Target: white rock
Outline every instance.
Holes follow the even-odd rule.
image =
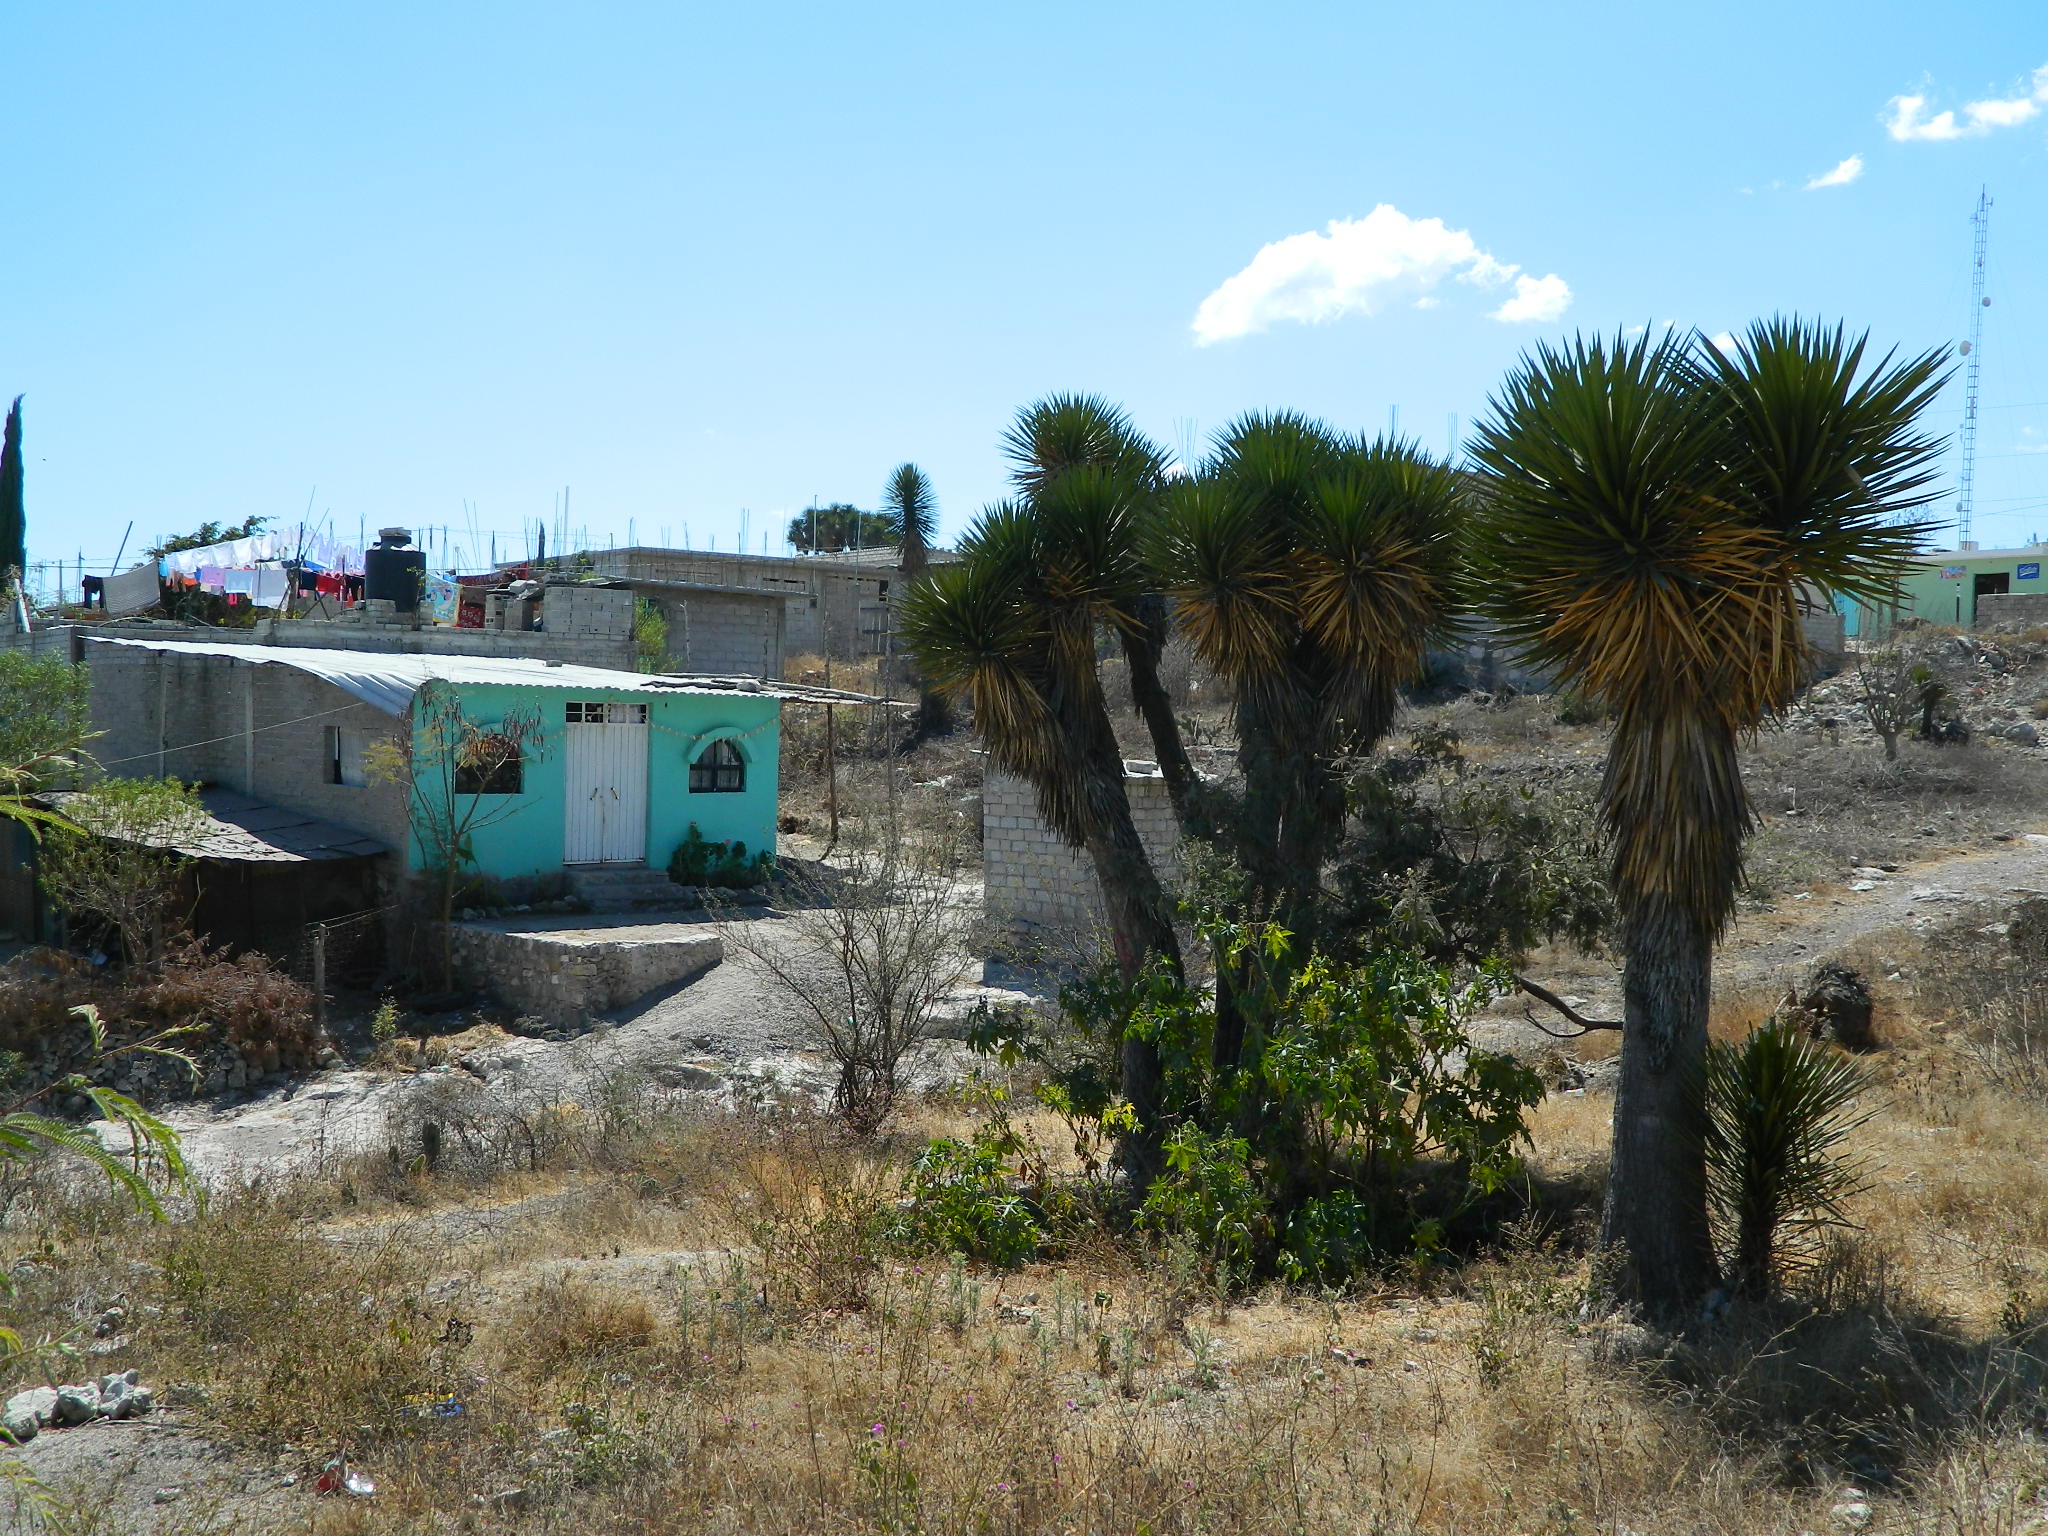
[[[39,1425],[47,1425],[52,1421],[59,1393],[56,1388],[46,1386],[27,1390],[15,1395],[6,1402],[4,1411],[8,1416],[23,1411],[33,1416]]]
[[[1857,1499],[1840,1501],[1831,1507],[1830,1513],[1839,1522],[1853,1528],[1861,1528],[1869,1525],[1872,1519],[1872,1507],[1864,1500]]]
[[[25,1409],[16,1409],[0,1414],[0,1432],[9,1441],[16,1444],[24,1443],[34,1438],[40,1426],[37,1416],[32,1412]]]
[[[64,1427],[85,1424],[101,1414],[101,1394],[96,1384],[67,1384],[59,1389],[53,1413],[53,1422]]]

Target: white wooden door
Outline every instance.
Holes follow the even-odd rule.
[[[638,863],[645,859],[649,736],[646,704],[571,703],[566,706],[565,747],[565,863]]]

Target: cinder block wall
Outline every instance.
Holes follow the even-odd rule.
[[[779,593],[785,598],[785,647],[790,654],[827,652],[839,659],[878,654],[888,648],[892,614],[889,600],[899,573],[887,566],[838,567],[828,562],[795,558],[725,555],[710,552],[633,547],[593,553],[595,573],[615,579],[654,581],[749,588]]]
[[[2048,593],[2010,593],[2006,594],[1988,594],[1977,599],[1977,631],[2018,632],[2048,624]]]
[[[983,786],[983,856],[986,910],[991,919],[1014,933],[1025,936],[1092,929],[1101,923],[1105,908],[1092,864],[1084,852],[1069,848],[1039,817],[1032,788],[1024,780],[991,770]],[[1162,883],[1172,889],[1180,878],[1180,832],[1164,778],[1156,773],[1126,775],[1125,786],[1138,834]]]
[[[671,670],[718,675],[781,679],[784,670],[786,617],[783,602],[772,597],[712,591],[665,595],[657,599],[667,622],[667,664]]]
[[[335,686],[289,667],[248,665],[230,660],[88,643],[84,652],[91,669],[90,707],[94,730],[102,733],[90,748],[109,774],[125,777],[173,776],[188,782],[216,785],[356,830],[399,853],[406,845],[408,821],[403,790],[390,782],[351,786],[327,783],[328,727],[352,728],[369,741],[395,739],[398,722]]]

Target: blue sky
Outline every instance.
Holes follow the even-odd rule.
[[[598,543],[668,537],[731,549],[745,507],[753,549],[814,496],[872,504],[890,467],[908,457],[933,475],[949,537],[1004,488],[996,438],[1017,405],[1053,389],[1105,392],[1169,445],[1254,408],[1295,407],[1350,428],[1399,424],[1436,449],[1481,411],[1500,373],[1537,337],[1666,321],[1716,332],[1784,308],[1838,317],[1912,350],[1967,334],[1970,207],[1988,183],[1993,216],[1977,527],[1986,546],[2048,530],[2048,221],[2048,15],[2035,0],[1989,0],[1959,20],[1926,2],[1753,4],[796,6],[17,6],[7,25],[7,232],[0,240],[0,391],[26,393],[31,556],[109,562],[130,519],[137,543],[211,519],[331,513],[336,528],[447,525],[472,559],[492,529],[506,549],[572,486],[572,520]],[[1806,189],[1854,155],[1855,179]]]

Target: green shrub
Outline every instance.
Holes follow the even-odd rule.
[[[750,856],[743,841],[708,841],[693,822],[669,861],[668,872],[671,880],[680,885],[735,889],[753,888],[766,883],[774,874],[774,854],[766,850]]]
[[[948,1138],[933,1139],[915,1162],[907,1187],[908,1206],[892,1221],[889,1236],[898,1246],[909,1250],[963,1254],[972,1259],[1009,1269],[1035,1257],[1047,1235],[1033,1203],[1014,1188],[1007,1161],[1022,1150],[1014,1134],[999,1120],[979,1129],[969,1142]]]
[[[1116,1101],[1100,1050],[1071,1054],[1071,1042],[1133,1036],[1157,1049],[1171,1122],[1161,1128],[1165,1169],[1142,1194],[1138,1223],[1159,1238],[1192,1246],[1218,1285],[1236,1285],[1265,1272],[1337,1284],[1377,1259],[1433,1253],[1451,1219],[1503,1187],[1517,1170],[1527,1111],[1544,1093],[1539,1076],[1507,1055],[1473,1048],[1464,1026],[1471,1013],[1512,984],[1504,968],[1486,967],[1466,980],[1411,951],[1388,946],[1364,964],[1343,964],[1313,953],[1297,963],[1289,935],[1274,925],[1206,923],[1201,934],[1237,982],[1247,1041],[1258,1042],[1244,1067],[1221,1074],[1213,1067],[1214,997],[1155,968],[1127,987],[1108,969],[1069,987],[1061,997],[1068,1027],[1042,1042],[1006,1020],[984,1019],[969,1044],[1006,1061],[1031,1060],[1048,1074],[1037,1098],[1069,1123],[1084,1169],[1103,1140],[1129,1127],[1129,1106]]]

